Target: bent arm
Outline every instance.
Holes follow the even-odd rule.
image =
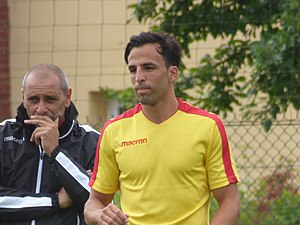
[[[89,178],[87,173],[83,167],[76,162],[74,160],[67,151],[59,147],[57,147],[53,152],[51,156],[53,163],[52,167],[53,171],[56,175],[67,192],[70,196],[74,202],[79,208],[83,208],[85,203],[89,197],[90,187],[88,186]]]
[[[220,225],[218,224],[227,225],[233,225],[237,223],[239,216],[240,206],[240,202],[238,190],[237,186],[234,182],[234,184],[229,184],[229,185],[212,191],[214,196],[218,203],[219,207],[211,222],[211,225]]]
[[[105,194],[92,190],[89,198],[85,205],[84,212],[85,222],[89,225],[97,225],[102,224],[103,221],[107,222],[104,224],[111,224],[126,225],[128,222],[128,215],[124,213],[115,205],[111,204],[114,194]]]
[[[88,173],[92,173],[91,172],[94,166],[94,161],[99,135],[96,131],[86,125],[84,130],[83,128],[79,133],[83,135],[77,135],[74,139],[71,146],[64,148],[59,146],[52,152],[51,157],[53,163],[52,170],[57,177],[64,188],[74,203],[79,209],[83,210],[84,205],[87,200],[89,196],[90,190],[90,186],[88,185],[89,177]],[[71,154],[73,150],[73,154]]]
[[[57,194],[37,194],[25,192],[18,191],[15,189],[9,188],[3,187],[5,186],[0,186],[0,220],[29,220],[38,218],[46,215],[50,215],[54,211],[59,209],[58,198]]]
[[[113,198],[113,194],[104,194],[97,192],[92,189],[88,200],[85,205],[84,210],[84,216],[87,224],[90,225],[97,225],[100,215],[102,212],[103,208],[104,208],[111,202]]]

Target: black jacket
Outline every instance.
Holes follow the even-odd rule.
[[[23,121],[28,118],[26,111],[22,103],[18,108],[16,119],[3,121],[0,125],[0,225],[70,225],[85,224],[83,218],[83,210],[84,204],[88,198],[90,189],[88,182],[87,170],[92,170],[99,133],[88,125],[81,126],[76,120],[78,113],[73,103],[66,111],[64,123],[59,128],[60,135],[59,142],[59,146],[55,149],[50,157],[44,154],[41,147],[30,141],[31,135],[35,127],[31,125],[25,125]],[[64,209],[59,209],[57,193],[63,186],[74,202],[70,208]]]

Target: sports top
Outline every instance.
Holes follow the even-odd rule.
[[[177,112],[161,124],[156,124],[147,119],[142,112],[142,105],[138,105],[106,123],[101,132],[93,174],[89,183],[93,189],[99,192],[110,194],[120,190],[121,195],[121,206],[123,211],[129,214],[129,224],[149,225],[151,224],[160,225],[188,225],[192,224],[203,225],[209,225],[209,206],[211,190],[225,186],[231,183],[236,183],[239,179],[231,153],[224,125],[218,116],[195,107],[179,99],[179,106]]]

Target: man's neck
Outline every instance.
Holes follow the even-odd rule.
[[[172,98],[172,99],[165,102],[160,102],[155,105],[143,105],[142,108],[143,113],[147,119],[148,118],[151,121],[156,124],[158,124],[162,123],[171,117],[177,112],[178,108],[178,101],[176,98]]]

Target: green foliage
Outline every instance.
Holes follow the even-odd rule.
[[[134,92],[133,88],[129,88],[122,90],[117,90],[110,88],[100,88],[100,92],[108,99],[115,99],[120,103],[122,110],[123,111],[133,107],[137,102],[136,96]]]
[[[240,107],[245,117],[260,120],[267,132],[279,113],[285,112],[290,104],[299,111],[300,107],[300,60],[298,56],[300,52],[300,1],[294,0],[281,0],[275,1],[269,0],[255,1],[233,0],[224,1],[214,0],[195,1],[191,0],[139,0],[138,3],[130,5],[137,19],[142,23],[148,22],[152,25],[151,29],[155,31],[166,31],[174,34],[181,43],[186,56],[190,56],[190,44],[196,41],[205,41],[209,36],[226,39],[228,42],[217,47],[214,55],[207,55],[200,60],[198,68],[189,68],[182,70],[182,75],[177,84],[176,93],[181,97],[209,110],[219,113],[221,112],[225,114],[233,110],[234,106]],[[190,89],[196,90],[197,97],[189,95]],[[249,74],[238,73],[246,68]]]
[[[300,195],[297,190],[297,187],[293,183],[294,174],[292,172],[291,167],[284,170],[278,168],[271,174],[261,179],[258,187],[254,189],[253,193],[241,192],[242,206],[242,211],[239,224],[248,225],[252,224],[259,225],[296,225],[300,223],[300,219],[299,216],[300,210],[299,206],[300,202]]]
[[[257,199],[251,199],[247,198],[247,194],[245,193],[241,194],[241,212],[238,224],[239,225],[298,225],[300,222],[299,216],[300,210],[299,206],[300,202],[300,194],[294,194],[291,192],[284,189],[272,203],[269,208],[265,209],[258,208],[260,200],[257,196]]]
[[[120,191],[119,191],[115,193],[114,196],[113,201],[115,205],[117,205],[121,210],[120,197]]]
[[[241,190],[240,195],[241,206],[239,222],[236,224],[241,225],[296,225],[300,224],[300,195],[297,187],[292,184],[294,176],[291,169],[281,170],[277,169],[271,174],[261,179],[258,183],[258,187],[251,191],[249,190],[245,191]],[[212,197],[211,200],[211,204],[210,213],[211,217],[214,215],[218,208],[216,200]]]

